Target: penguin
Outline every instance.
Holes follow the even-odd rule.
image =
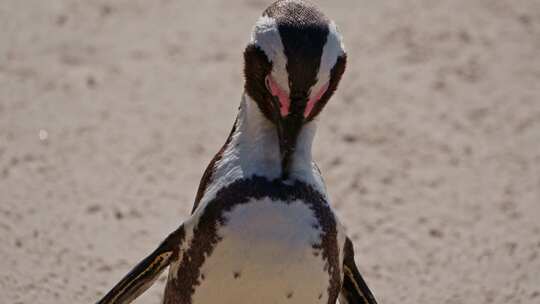
[[[163,271],[169,267],[163,299],[163,304],[254,303],[306,303],[377,304],[375,299],[355,264],[353,244],[329,203],[329,199],[320,171],[313,161],[311,149],[319,116],[338,86],[345,69],[347,57],[341,36],[334,22],[329,19],[314,5],[300,0],[280,0],[271,4],[256,22],[244,54],[244,91],[237,116],[226,142],[211,161],[201,179],[191,215],[150,254],[139,263],[97,303],[102,304],[125,304],[131,302],[151,286]]]

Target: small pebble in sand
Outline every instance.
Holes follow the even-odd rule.
[[[47,140],[48,138],[48,132],[46,130],[42,129],[40,129],[38,135],[40,140],[43,141]]]

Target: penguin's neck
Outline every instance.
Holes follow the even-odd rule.
[[[297,139],[296,147],[289,164],[288,174],[284,177],[282,166],[282,159],[279,146],[279,141],[275,125],[264,116],[254,101],[244,93],[234,127],[226,143],[214,159],[205,173],[196,200],[195,209],[200,201],[207,202],[216,195],[219,190],[240,180],[256,177],[263,177],[270,181],[279,180],[285,183],[292,183],[299,181],[312,186],[322,194],[326,193],[324,183],[312,160],[311,148],[317,125],[312,121],[304,125]]]
[[[279,178],[283,176],[282,160],[276,126],[263,115],[256,103],[246,94],[244,94],[241,103],[237,117],[235,131],[231,134],[231,138],[223,156],[223,161],[227,161],[231,162],[226,166],[234,167],[245,179],[254,176],[260,176],[265,177],[271,180]],[[291,179],[299,179],[307,174],[311,174],[313,169],[311,150],[316,128],[315,122],[311,122],[303,126],[298,137],[294,153],[293,153],[287,174],[284,174]]]

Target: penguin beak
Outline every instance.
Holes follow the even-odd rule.
[[[298,137],[304,122],[303,112],[292,108],[284,117],[280,111],[275,111],[276,119],[275,118],[282,162],[282,177],[287,178],[291,161],[295,150]],[[307,102],[307,97],[306,100],[295,99],[297,100],[291,100],[291,107],[304,104]],[[274,98],[276,103],[278,102],[277,98]]]
[[[269,74],[265,79],[265,84],[272,97],[272,102],[274,121],[276,125],[282,162],[282,174],[283,178],[287,178],[292,156],[294,153],[298,136],[304,122],[304,113],[310,97],[303,93],[299,94],[295,93],[287,94]]]

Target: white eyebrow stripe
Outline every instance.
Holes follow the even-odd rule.
[[[274,18],[262,15],[257,21],[253,29],[250,42],[260,47],[271,62],[273,67],[272,74],[273,78],[279,85],[283,89],[289,94],[290,91],[288,75],[286,71],[286,67],[287,59],[285,53],[284,48],[277,24],[276,20]],[[283,71],[285,73],[279,73],[279,71]]]
[[[313,86],[311,91],[311,95],[317,94],[322,86],[326,84],[330,79],[330,74],[331,70],[337,62],[338,57],[343,55],[345,53],[341,35],[338,31],[335,23],[332,20],[328,25],[328,32],[326,42],[324,46],[318,71],[317,76],[317,83]]]
[[[251,35],[251,43],[258,45],[263,50],[270,60],[274,59],[279,51],[283,51],[283,47],[279,33],[278,27],[275,19],[267,16],[261,16],[256,22]]]

